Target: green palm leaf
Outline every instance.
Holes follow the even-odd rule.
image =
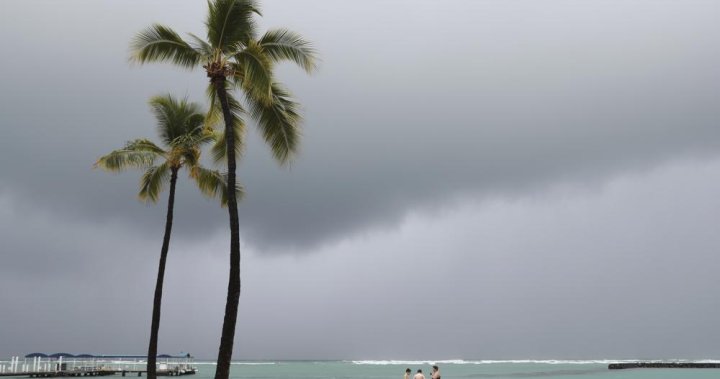
[[[150,141],[142,139],[138,139],[133,141],[128,142],[123,149],[115,150],[108,154],[99,158],[95,164],[95,167],[103,169],[107,171],[116,172],[122,171],[131,168],[141,168],[151,166],[154,162],[156,158],[161,157],[165,155],[165,151],[158,147]]]
[[[223,206],[227,205],[228,195],[227,174],[223,174],[216,170],[211,170],[198,166],[193,168],[191,175],[196,182],[201,192],[209,198],[219,198]],[[235,189],[237,198],[240,199],[244,196],[244,192],[241,186],[237,185]]]
[[[141,179],[141,189],[138,195],[141,200],[153,202],[157,202],[160,192],[161,192],[165,182],[169,179],[170,171],[170,166],[168,160],[160,165],[151,167],[146,170]]]
[[[132,60],[142,63],[157,61],[169,61],[179,66],[190,68],[197,66],[200,62],[201,54],[186,42],[175,32],[170,28],[157,24],[155,24],[136,35],[131,44]]]
[[[200,160],[201,152],[199,148],[193,149],[183,149],[182,156],[184,163],[184,165],[188,167],[192,170],[192,168],[200,165]]]
[[[213,129],[217,126],[221,126],[223,121],[223,117],[222,108],[220,103],[217,97],[216,91],[214,86],[211,82],[206,88],[206,94],[208,98],[210,103],[208,111],[205,117],[205,125],[206,129]]]
[[[266,32],[261,38],[258,43],[262,48],[265,54],[271,58],[274,62],[286,61],[293,61],[307,72],[310,73],[316,69],[316,51],[309,42],[303,39],[301,35],[286,29],[273,29]]]
[[[282,163],[286,163],[296,151],[299,143],[300,135],[300,130],[299,128],[302,118],[298,110],[298,105],[291,97],[290,93],[278,83],[273,83],[271,88],[272,96],[272,102],[268,104],[254,100],[251,96],[247,98],[250,105],[250,112],[252,116],[257,122],[263,137],[270,147],[275,158]]]
[[[194,129],[192,134],[182,135],[174,139],[170,144],[174,149],[192,151],[207,143],[214,142],[216,138],[215,134],[211,131],[206,130],[203,126]]]
[[[100,168],[107,171],[116,172],[122,171],[131,168],[140,168],[149,166],[153,164],[155,155],[144,152],[139,152],[123,150],[116,150],[96,160],[94,167]]]
[[[235,74],[232,78],[234,82],[242,88],[245,92],[250,94],[258,100],[269,103],[271,101],[272,71],[272,62],[269,56],[265,54],[262,47],[255,42],[251,42],[248,46],[234,56],[235,61],[229,65]]]
[[[203,133],[204,121],[204,116],[198,104],[190,103],[187,99],[177,100],[169,94],[167,95],[153,97],[149,102],[152,111],[157,121],[158,131],[165,144],[170,145],[179,137],[185,137]]]
[[[167,154],[167,152],[148,139],[135,139],[137,140],[130,141],[126,144],[125,149],[127,150],[148,152],[156,155],[159,157],[165,157]]]
[[[211,157],[216,164],[225,164],[227,159],[227,149],[225,133],[223,130],[214,132],[215,137],[214,138],[215,142],[211,145]],[[235,139],[235,144],[236,156],[240,156],[244,146],[242,143],[242,134],[245,128],[244,123],[242,119],[237,119],[234,123],[235,131],[234,135]]]
[[[194,50],[198,51],[202,56],[203,59],[207,60],[211,60],[214,54],[212,46],[202,39],[194,34],[190,33],[186,33],[190,36],[194,43],[192,46]]]
[[[256,15],[260,15],[259,9],[255,1],[249,0],[217,0],[208,2],[209,8],[208,16],[206,20],[208,43],[227,54],[238,49],[238,45],[246,45],[249,40],[254,39],[256,32],[256,26],[252,16]]]

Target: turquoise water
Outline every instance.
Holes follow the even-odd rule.
[[[444,379],[501,378],[548,378],[571,379],[687,379],[720,378],[720,369],[644,369],[608,370],[607,365],[613,361],[468,361],[438,361]],[[428,379],[432,362],[416,361],[261,361],[257,362],[234,362],[231,371],[231,378],[236,379],[402,379],[406,368],[411,368],[413,375],[417,369],[422,369]],[[194,362],[199,371],[196,376],[187,376],[188,379],[213,379],[215,367],[213,362]],[[138,378],[134,375],[126,378]],[[120,374],[113,377],[120,379]]]
[[[503,362],[461,361],[456,363],[439,363],[443,379],[496,378],[551,378],[574,379],[637,379],[654,378],[665,379],[674,378],[681,379],[720,378],[720,369],[651,369],[607,370],[608,362],[598,361],[526,362]],[[417,369],[422,369],[428,379],[431,366],[430,362],[237,362],[232,365],[231,377],[241,379],[402,379],[406,368],[411,368],[414,374]],[[213,364],[198,362],[199,373],[194,378],[201,379],[212,379],[215,368]]]

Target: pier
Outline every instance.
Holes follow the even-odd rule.
[[[142,377],[146,373],[147,357],[140,355],[101,355],[57,353],[55,354],[33,353],[22,357],[16,356],[5,362],[0,361],[0,377],[18,377],[41,378],[72,377],[101,376],[110,376],[114,375]],[[176,376],[193,375],[197,373],[197,368],[193,366],[193,357],[189,354],[181,356],[157,355],[157,376]]]
[[[628,362],[624,363],[615,363],[609,364],[608,369],[613,370],[624,369],[647,368],[669,368],[673,369],[686,368],[704,369],[711,368],[720,368],[720,362]]]

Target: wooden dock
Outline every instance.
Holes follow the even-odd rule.
[[[58,353],[54,354],[32,353],[24,357],[14,356],[7,362],[0,361],[0,377],[18,377],[41,378],[113,376],[113,375],[142,377],[147,374],[147,357],[143,355],[99,355]],[[193,375],[197,373],[197,369],[193,364],[193,357],[189,354],[177,356],[157,355],[157,376],[178,376]]]
[[[136,376],[141,377],[148,372],[145,370],[121,370],[99,369],[92,369],[90,370],[74,370],[35,372],[10,372],[0,373],[0,377],[18,377],[41,378],[74,377],[103,376],[112,376],[116,375],[127,376]],[[197,373],[197,369],[180,370],[176,369],[166,370],[157,370],[157,376],[178,376],[193,375]]]
[[[615,363],[609,364],[608,369],[613,370],[624,369],[647,368],[683,369],[688,368],[702,369],[715,368],[715,369],[720,368],[720,362],[628,362],[624,363]]]

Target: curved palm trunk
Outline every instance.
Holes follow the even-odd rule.
[[[178,168],[171,168],[171,174],[170,185],[166,223],[160,258],[153,305],[150,340],[148,349],[147,368],[147,379],[156,379],[156,360],[157,354],[158,334],[160,322],[162,293],[165,269],[172,227],[175,190],[177,178]]]
[[[228,379],[232,355],[238,308],[241,289],[239,231],[236,191],[236,184],[235,132],[232,123],[232,117],[228,103],[225,85],[226,77],[219,75],[211,77],[211,82],[214,86],[216,93],[221,104],[225,123],[225,134],[227,154],[228,175],[227,179],[228,191],[228,208],[230,224],[231,241],[230,246],[230,269],[225,312],[217,363],[215,379]]]

